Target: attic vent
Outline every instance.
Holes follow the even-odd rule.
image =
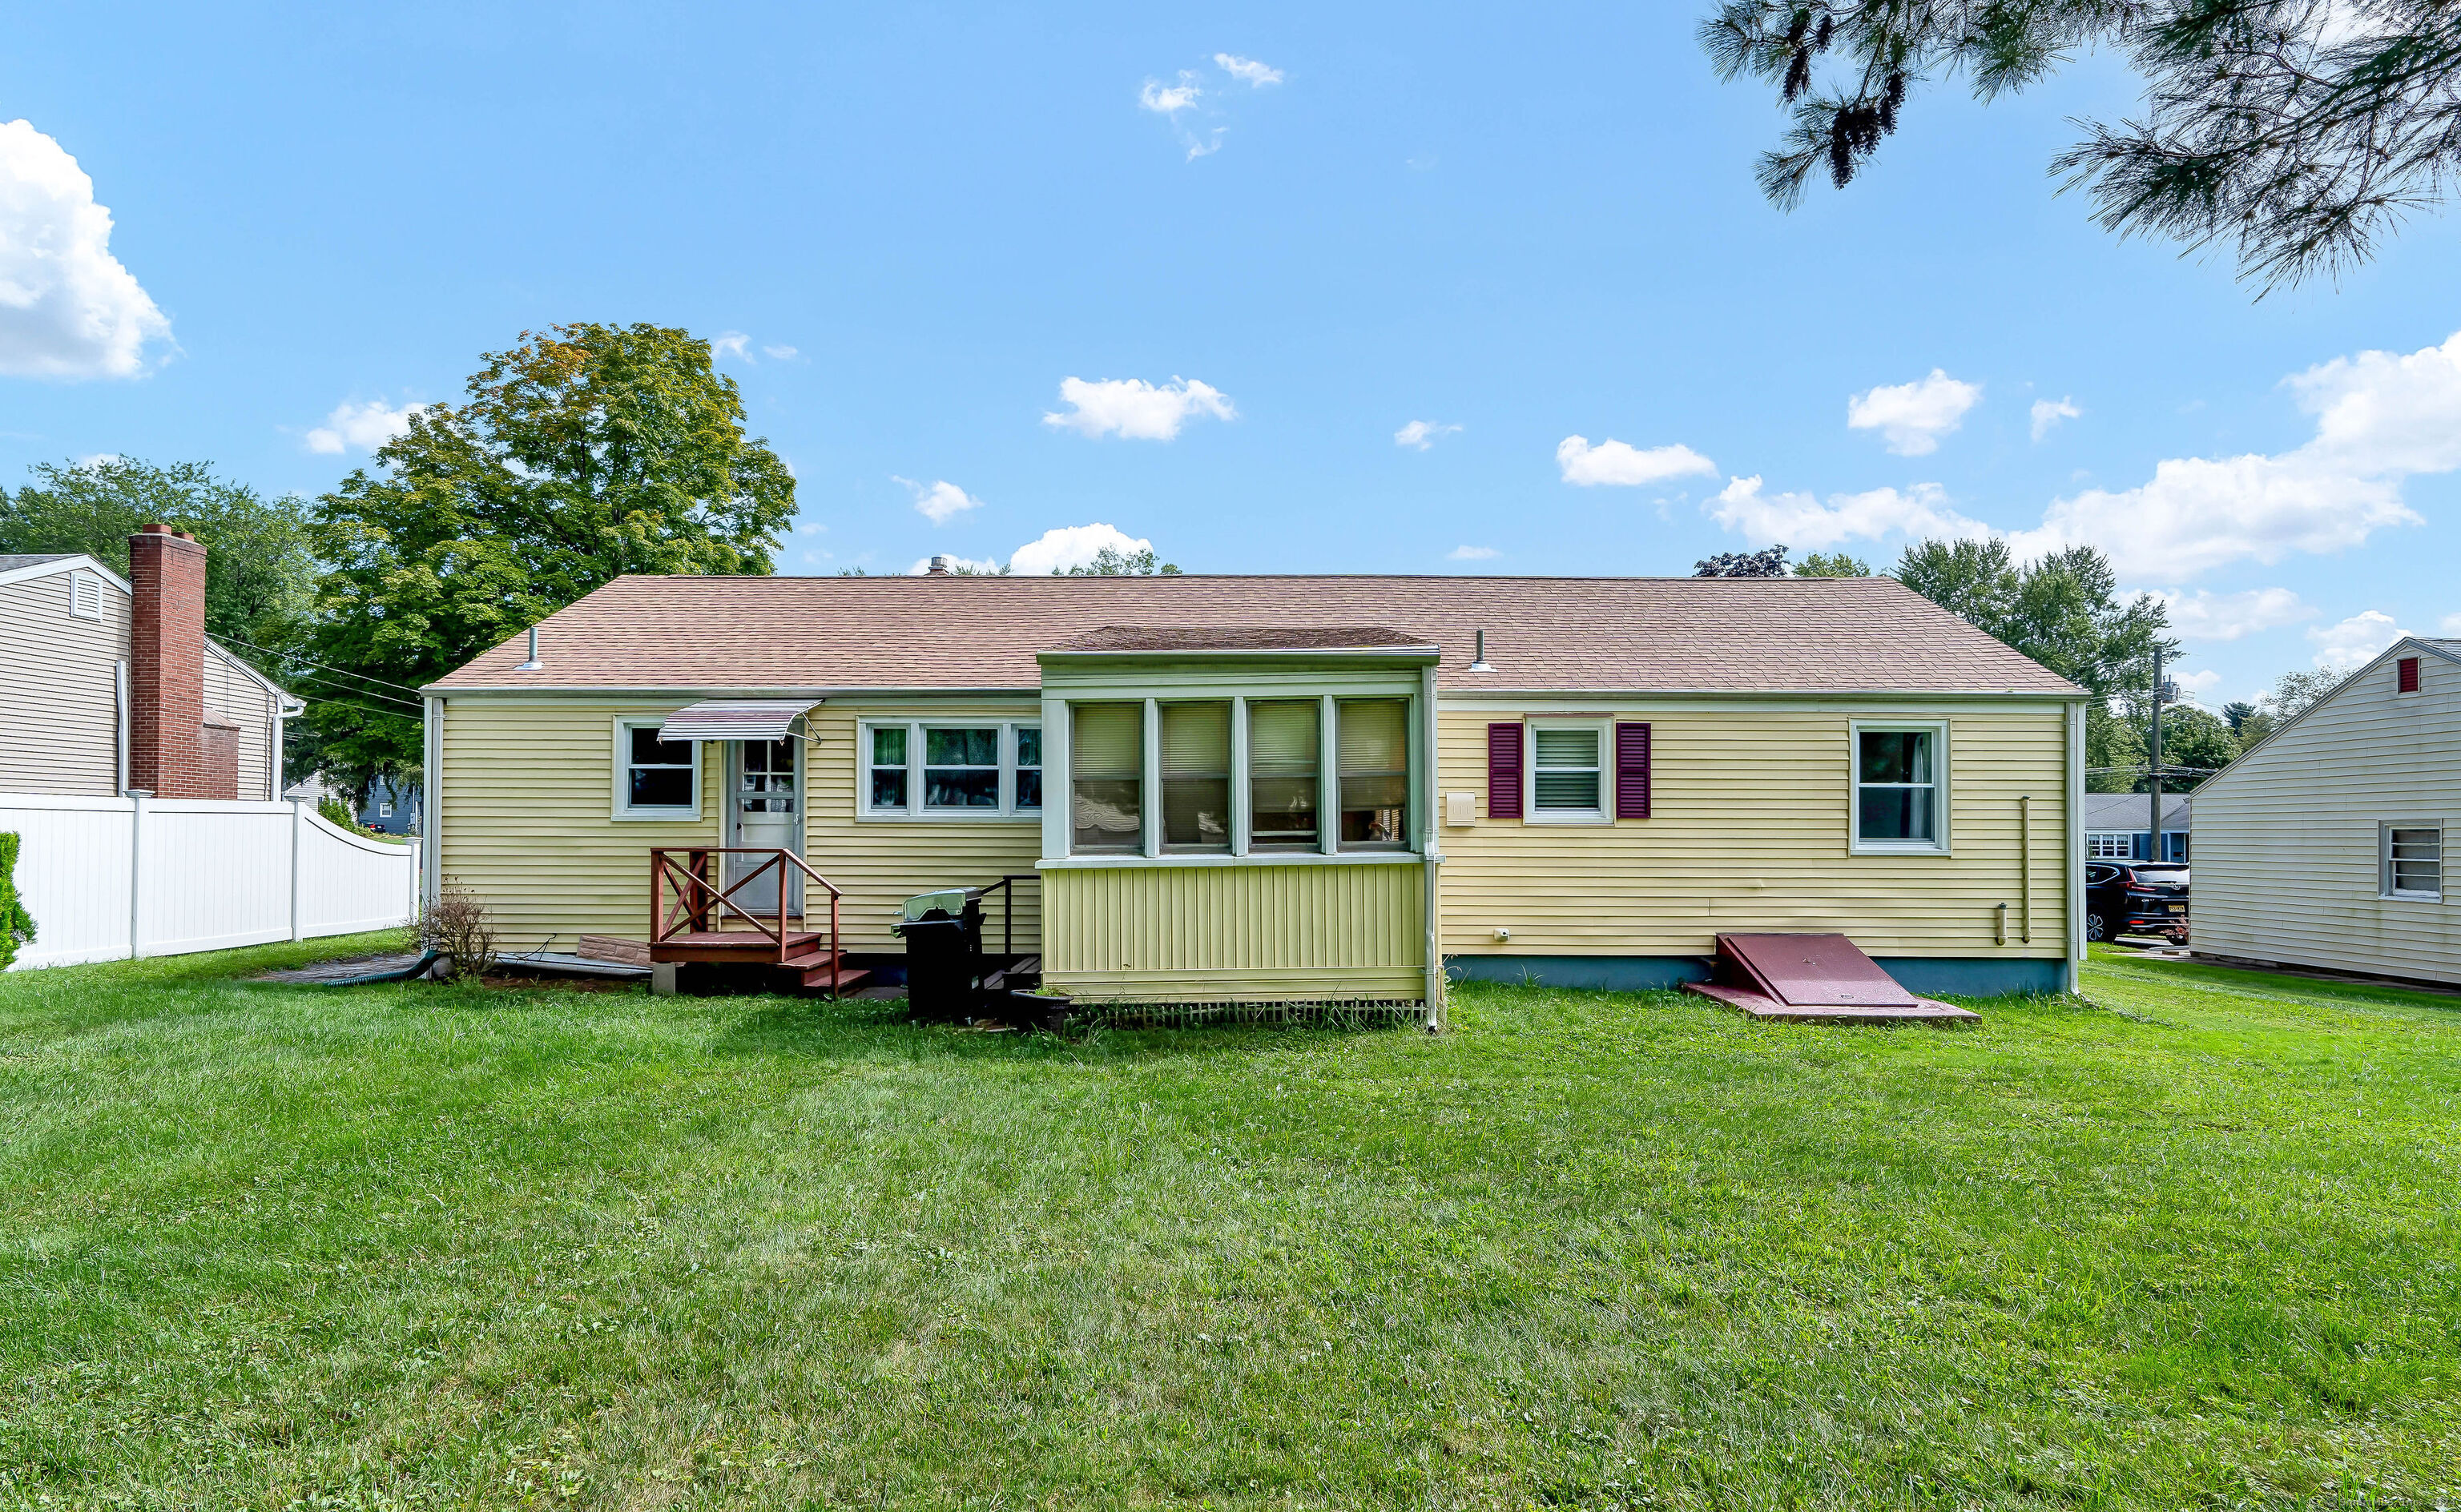
[[[2421,690],[2421,658],[2413,656],[2401,658],[2397,661],[2397,692],[2403,693],[2414,693]]]
[[[79,570],[69,574],[69,611],[73,617],[90,620],[101,620],[101,580],[94,574]]]

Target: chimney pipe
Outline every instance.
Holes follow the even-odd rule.
[[[527,659],[514,670],[525,671],[541,670],[541,663],[539,653],[539,634],[537,626],[533,625],[528,628],[527,641]]]
[[[160,523],[147,523],[130,539],[131,624],[128,787],[170,799],[233,797],[209,783],[203,754],[203,617],[206,549],[190,536]]]
[[[952,575],[952,558],[945,554],[935,554],[931,558],[926,575]]]
[[[1476,647],[1473,660],[1468,670],[1472,671],[1483,672],[1489,671],[1493,670],[1487,660],[1485,649],[1486,631],[1482,628],[1476,632]]]

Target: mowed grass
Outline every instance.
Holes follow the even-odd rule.
[[[316,990],[232,979],[314,952],[286,948],[0,979],[0,1505],[179,1507],[1911,1506],[2442,1506],[2461,1496],[2461,1002],[2100,955],[2083,999],[1994,1003],[1976,1033],[1759,1027],[1689,997],[1464,988],[1453,1033],[1269,1031],[1014,1037],[909,1025],[882,1006],[398,986]]]

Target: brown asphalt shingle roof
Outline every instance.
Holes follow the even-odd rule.
[[[1042,679],[1036,653],[1105,628],[1295,631],[1328,626],[1376,626],[1442,650],[1439,686],[1463,690],[2076,693],[2073,685],[1892,580],[1357,576],[1007,577],[937,575],[902,577],[621,577],[540,624],[541,671],[517,673],[525,644],[516,636],[431,686],[441,692],[476,688],[667,690],[1037,689]],[[1469,672],[1476,632],[1484,629],[1491,672]]]
[[[1309,627],[1245,628],[1109,626],[1045,649],[1061,652],[1270,651],[1281,650],[1388,650],[1422,648],[1429,644],[1421,637],[1382,628],[1315,628]]]

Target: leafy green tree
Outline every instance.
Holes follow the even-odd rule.
[[[2116,591],[2116,573],[2103,554],[2088,546],[2074,547],[2020,566],[2003,538],[1986,540],[1923,541],[1908,545],[1890,575],[2096,695],[2087,706],[2086,746],[2088,769],[2143,768],[2144,741],[2111,712],[2110,702],[2151,682],[2151,656],[2158,645],[2168,657],[2177,655],[2176,643],[2167,637],[2168,616],[2160,601],[2146,593],[2123,604]],[[2126,772],[2096,769],[2088,773],[2088,786],[2096,791],[2128,791]]]
[[[1697,562],[1694,576],[1701,578],[1782,577],[1787,575],[1787,546],[1779,543],[1757,552],[1720,553]]]
[[[2262,702],[2263,712],[2271,714],[2277,722],[2286,720],[2300,713],[2348,680],[2356,670],[2322,668],[2307,671],[2294,671],[2283,673]]]
[[[744,436],[745,413],[735,381],[714,371],[709,344],[674,328],[574,324],[525,334],[520,347],[488,355],[459,405],[433,405],[317,504],[312,542],[329,569],[320,582],[312,648],[316,660],[396,691],[426,684],[623,573],[768,574],[779,536],[794,512],[794,479],[764,440]],[[328,704],[314,710],[328,773],[362,790],[373,777],[413,778],[421,756],[417,717]]]
[[[1825,554],[1814,551],[1794,565],[1793,572],[1796,577],[1857,578],[1872,576],[1872,570],[1866,562],[1843,552]]]
[[[2165,709],[2163,715],[2163,789],[2170,793],[2192,791],[2238,756],[2241,743],[2224,719],[2198,708],[2173,705]],[[2151,774],[2134,774],[2125,792],[2150,792]],[[2140,742],[2139,762],[2143,760]]]
[[[1764,155],[1757,177],[1766,195],[1789,209],[1816,172],[1843,188],[1895,129],[1915,87],[1962,73],[1977,98],[1989,102],[2051,75],[2083,51],[2105,50],[2124,56],[2147,85],[2146,114],[2116,127],[2086,122],[2085,140],[2054,160],[2053,171],[2088,189],[2106,230],[2173,237],[2191,248],[2232,243],[2243,276],[2268,290],[2362,260],[2404,214],[2440,203],[2461,171],[2461,6],[2446,0],[1723,0],[1701,28],[1701,40],[1721,76],[1763,79],[1794,113],[1782,148]]]
[[[280,681],[284,679],[281,656],[299,633],[312,600],[315,567],[310,554],[306,503],[293,496],[266,499],[247,486],[214,476],[209,464],[190,462],[163,466],[121,458],[84,463],[37,464],[31,470],[34,479],[11,496],[0,490],[0,553],[87,553],[125,578],[129,565],[128,538],[148,522],[192,532],[206,547],[205,632]]]
[[[1099,549],[1090,563],[1063,569],[1055,569],[1054,575],[1089,576],[1128,576],[1181,575],[1181,569],[1177,564],[1160,562],[1154,549],[1148,546],[1133,552],[1124,552],[1115,547],[1106,545]]]

